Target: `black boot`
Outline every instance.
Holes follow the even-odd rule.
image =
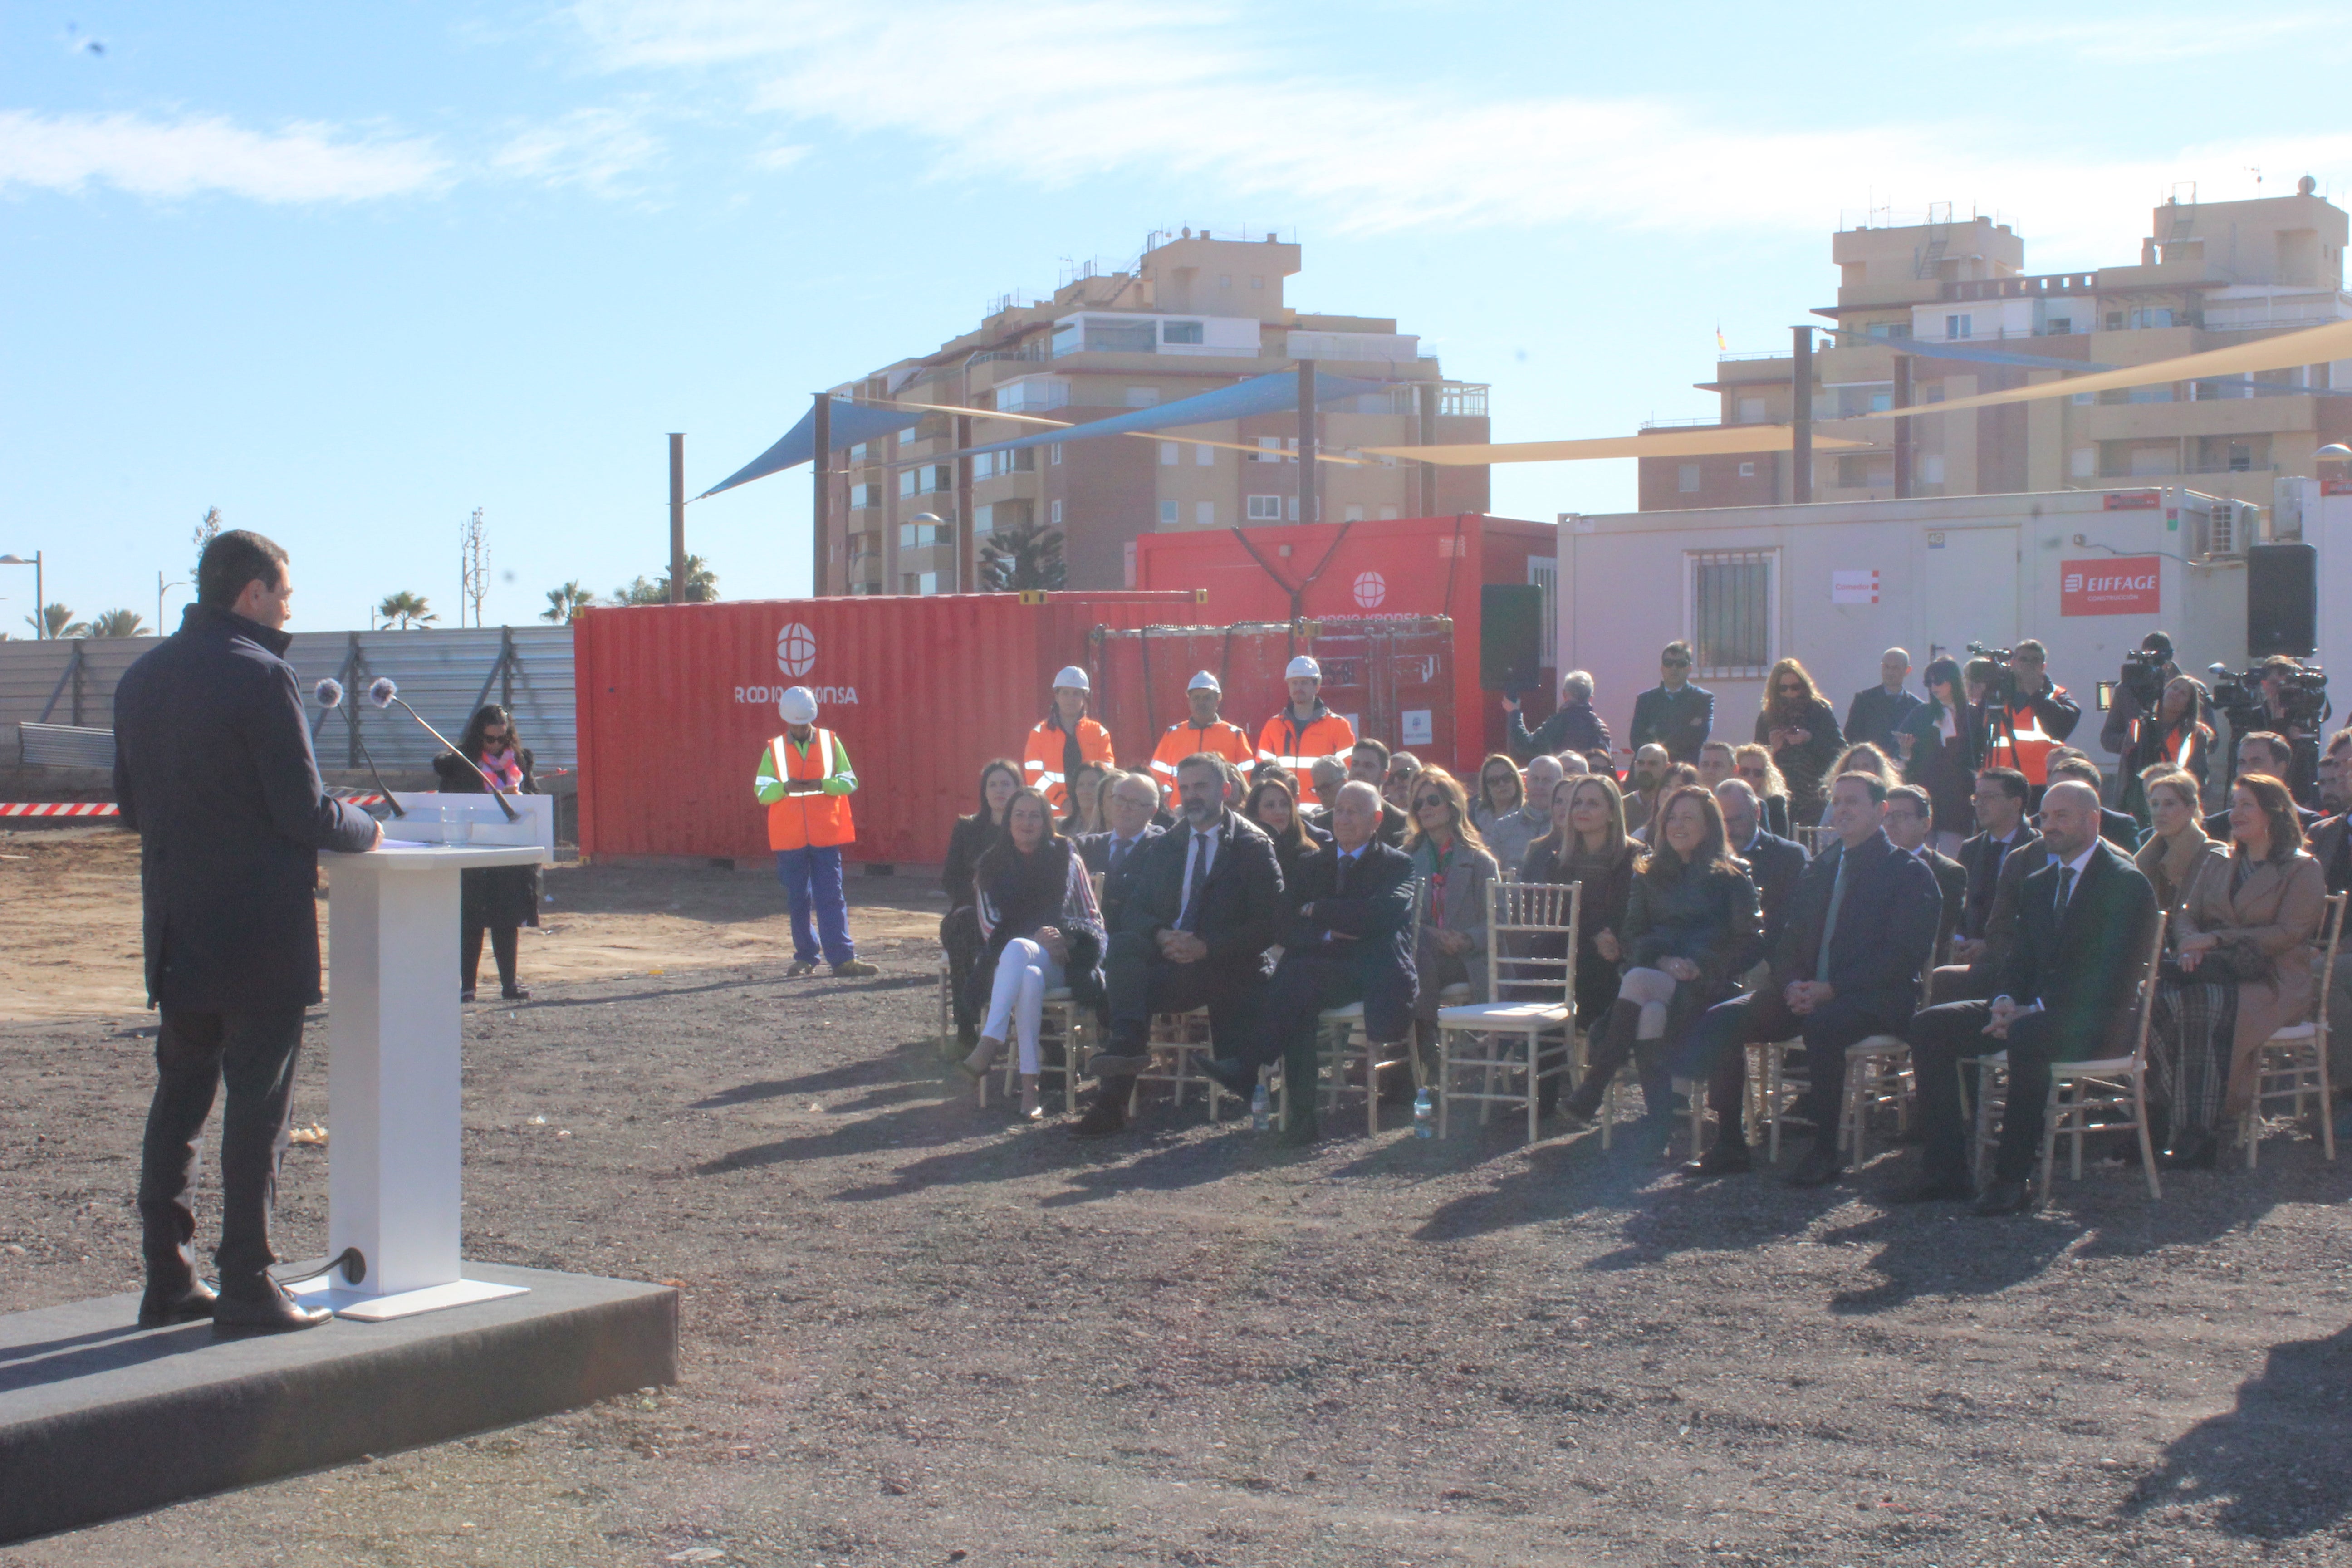
[[[1590,1122],[1597,1115],[1608,1087],[1633,1052],[1640,1016],[1639,1005],[1621,999],[1612,1004],[1605,1020],[1589,1037],[1587,1072],[1582,1082],[1570,1096],[1562,1110],[1577,1121]]]

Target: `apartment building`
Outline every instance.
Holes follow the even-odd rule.
[[[2231,378],[2162,384],[1937,416],[1936,403],[2048,379],[2061,363],[2124,368],[2352,318],[2343,275],[2347,217],[2303,178],[2294,195],[2200,204],[2191,186],[2155,208],[2137,264],[2052,274],[2027,273],[2023,240],[2006,225],[1933,210],[1925,225],[1852,227],[1833,236],[1838,302],[1813,310],[1832,325],[1814,331],[1810,397],[1817,431],[1871,446],[1814,455],[1811,496],[1823,501],[1990,494],[2186,483],[2200,491],[2269,508],[2277,480],[2315,476],[2315,450],[2352,437],[2352,360]],[[1645,510],[1773,504],[1792,499],[1790,455],[1642,459],[1638,504]],[[1723,354],[1704,390],[1720,398],[1719,416],[1691,425],[1789,423],[1795,410],[1794,351]],[[1898,406],[1921,410],[1906,421],[1835,422]]]
[[[1301,247],[1276,237],[1233,238],[1187,229],[1153,236],[1132,266],[1107,274],[1086,270],[1040,303],[1001,299],[973,331],[831,390],[857,399],[991,410],[1078,424],[1159,405],[1313,362],[1321,373],[1385,384],[1317,409],[1316,439],[1326,453],[1368,446],[1487,441],[1487,387],[1444,380],[1439,363],[1391,318],[1303,313],[1286,303],[1286,282],[1300,271]],[[1298,521],[1297,412],[1289,409],[1213,424],[968,457],[969,447],[1037,433],[1043,426],[979,415],[931,413],[907,433],[850,448],[835,482],[820,594],[941,593],[973,584],[977,547],[1000,529],[1035,522],[1060,530],[1070,589],[1118,589],[1133,583],[1135,538],[1145,532]],[[1318,464],[1318,510],[1326,521],[1486,510],[1486,469],[1378,460]]]

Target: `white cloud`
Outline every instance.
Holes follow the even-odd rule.
[[[634,193],[627,177],[655,163],[662,148],[633,112],[610,109],[583,109],[517,133],[492,155],[491,165],[504,173],[556,186],[577,185],[601,195],[621,195]]]
[[[359,201],[431,191],[446,184],[447,165],[430,142],[420,138],[355,139],[330,126],[299,122],[274,132],[249,131],[215,115],[164,121],[131,114],[45,114],[24,110],[0,110],[0,191],[19,187],[71,192],[100,184],[142,195],[172,199],[215,192],[273,203]]]
[[[2260,50],[2269,53],[2290,42],[2299,45],[2298,53],[2335,45],[2340,18],[2304,11],[2265,16],[2247,14],[2223,17],[2211,13],[2173,17],[2137,15],[2124,19],[2066,21],[2044,20],[2032,24],[2028,35],[2036,47],[2066,51],[2084,60],[2144,67],[2212,58]],[[1964,47],[2013,50],[2021,39],[2016,22],[1967,31],[1958,41]]]
[[[824,121],[853,133],[908,136],[933,146],[938,178],[1015,177],[1046,188],[1112,174],[1215,184],[1221,195],[1279,203],[1332,230],[1360,234],[1445,226],[1549,226],[1581,222],[1686,235],[1819,234],[1843,210],[1860,213],[1871,190],[1999,210],[2028,237],[2030,266],[2053,268],[2132,259],[2149,207],[2178,180],[2199,179],[2206,196],[2254,194],[2247,164],[2271,170],[2278,191],[2304,170],[2352,169],[2352,136],[2215,143],[2128,158],[2054,142],[2046,123],[2005,129],[1982,119],[1775,132],[1658,98],[1559,94],[1502,100],[1441,84],[1411,87],[1341,77],[1291,56],[1263,23],[1212,9],[1140,9],[1120,0],[1055,0],[1021,9],[955,0],[907,0],[886,13],[802,0],[579,0],[572,12],[602,64],[613,70],[720,72],[742,78],[752,106],[792,121]]]

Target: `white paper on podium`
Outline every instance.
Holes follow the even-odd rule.
[[[389,840],[372,853],[330,855],[330,1203],[329,1257],[356,1246],[367,1262],[366,1276],[354,1286],[335,1273],[303,1293],[347,1317],[386,1319],[514,1293],[515,1288],[464,1281],[461,1264],[460,1016],[457,974],[461,870],[541,864],[551,858],[541,844],[396,844]]]

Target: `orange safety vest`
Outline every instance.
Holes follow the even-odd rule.
[[[1245,773],[1258,761],[1243,730],[1221,718],[1205,727],[1195,726],[1189,718],[1164,731],[1149,767],[1169,803],[1177,801],[1176,766],[1188,756],[1203,752],[1224,759]]]
[[[1302,780],[1309,779],[1313,763],[1323,757],[1335,757],[1344,764],[1358,738],[1347,719],[1327,709],[1302,726],[1294,720],[1286,704],[1265,723],[1258,741],[1258,760],[1276,763]]]
[[[1024,775],[1025,784],[1041,789],[1049,803],[1057,812],[1064,809],[1067,798],[1064,771],[1066,731],[1042,720],[1030,731],[1024,751]],[[1116,766],[1110,736],[1105,727],[1090,718],[1082,717],[1078,722],[1077,736],[1082,761],[1095,763],[1108,769]]]
[[[2063,742],[2042,729],[2038,716],[2030,703],[2005,712],[2015,744],[2011,744],[2010,735],[1995,731],[1989,738],[1985,766],[2011,766],[2023,773],[2031,786],[2039,789],[2047,784],[2047,753]],[[2063,696],[2064,689],[2053,686],[2051,691]]]
[[[849,796],[810,793],[791,795],[768,805],[768,835],[772,850],[782,851],[809,847],[834,847],[854,842],[856,837]],[[790,783],[815,783],[833,776],[836,767],[836,741],[830,731],[814,727],[806,749],[794,745],[785,734],[772,738],[769,745],[776,777]]]

